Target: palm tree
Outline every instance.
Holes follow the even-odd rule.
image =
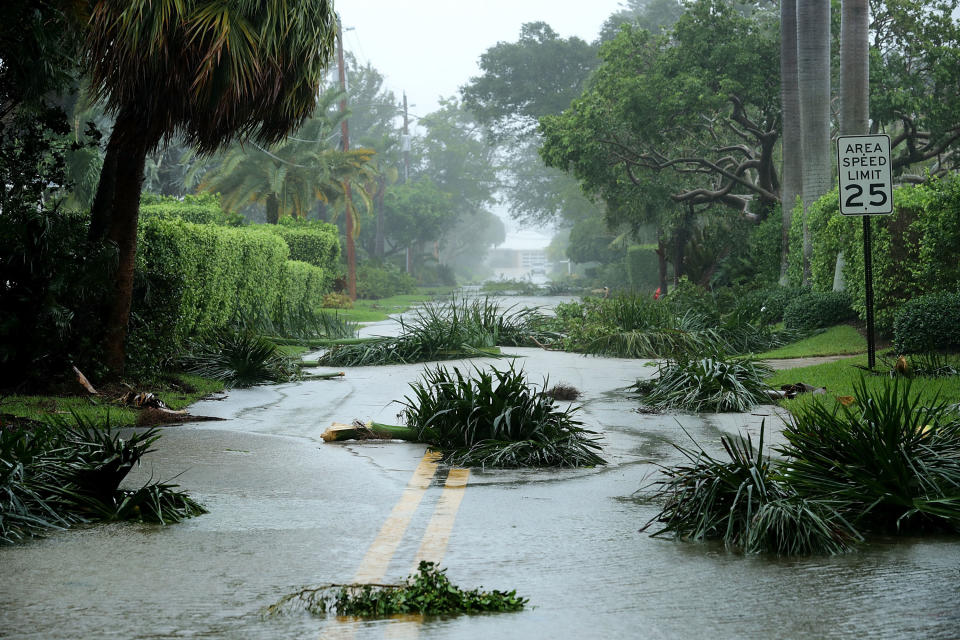
[[[783,173],[781,200],[782,223],[781,236],[781,266],[780,285],[786,285],[786,274],[789,261],[789,232],[791,225],[793,208],[802,190],[803,181],[802,168],[802,141],[800,115],[800,101],[797,71],[797,0],[781,0],[781,100],[783,131],[782,145]]]
[[[830,189],[833,181],[831,160],[830,107],[830,0],[797,0],[797,39],[798,85],[800,97],[802,136],[802,167],[803,185],[801,194],[804,210],[803,281],[807,284],[810,274],[811,241],[806,220],[806,213],[811,204]]]
[[[223,157],[218,166],[208,171],[197,186],[200,190],[222,193],[225,208],[234,209],[250,202],[265,204],[267,222],[276,224],[284,214],[303,219],[316,201],[331,204],[341,199],[342,182],[364,180],[375,172],[372,159],[375,152],[369,149],[355,149],[346,152],[327,146],[341,116],[326,109],[337,99],[339,92],[326,92],[321,98],[315,115],[293,134],[271,147],[262,147],[256,144],[234,144]]]
[[[116,376],[123,372],[124,346],[131,302],[136,248],[138,207],[146,154],[176,135],[202,153],[210,153],[238,138],[251,138],[263,146],[275,143],[311,115],[322,78],[333,52],[335,18],[330,0],[91,0],[84,47],[84,62],[94,94],[116,116],[91,213],[90,238],[116,243],[119,259],[105,325],[104,352],[106,364]]]
[[[864,135],[869,133],[869,9],[867,0],[842,0],[841,16],[840,79],[840,135]]]

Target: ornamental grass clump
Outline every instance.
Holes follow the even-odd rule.
[[[181,357],[180,363],[188,372],[221,381],[232,387],[246,387],[265,382],[286,382],[300,377],[301,371],[294,360],[284,355],[273,342],[252,332],[226,328],[205,334],[192,341],[188,348],[187,354]]]
[[[516,595],[516,591],[484,591],[480,589],[464,590],[450,582],[445,569],[440,569],[432,562],[421,561],[415,574],[410,575],[404,584],[391,585],[377,584],[336,584],[304,589],[285,596],[262,612],[263,617],[275,616],[294,610],[303,609],[315,615],[325,615],[330,611],[339,616],[351,616],[363,618],[381,618],[402,614],[417,614],[430,616],[520,611],[529,600]]]
[[[772,373],[772,369],[748,356],[742,357],[731,357],[718,353],[706,357],[671,360],[658,364],[658,377],[648,383],[638,385],[637,389],[646,390],[642,400],[647,407],[658,410],[677,409],[690,411],[737,412],[749,411],[754,405],[768,402],[767,385],[762,381]]]
[[[848,406],[818,401],[792,407],[793,418],[782,432],[788,442],[779,452],[789,460],[786,478],[797,491],[814,498],[842,503],[852,522],[868,530],[891,531],[915,531],[929,529],[960,530],[960,416],[944,404],[921,402],[920,395],[912,393],[910,380],[895,379],[888,381],[879,389],[869,391],[863,379],[855,385],[854,402]]]
[[[837,553],[847,550],[860,536],[830,502],[806,499],[783,480],[778,463],[763,453],[764,429],[762,425],[758,446],[754,447],[752,438],[723,436],[721,442],[728,460],[716,459],[697,445],[695,450],[677,446],[689,463],[661,468],[664,477],[652,483],[653,495],[664,502],[662,510],[641,529],[661,525],[652,536],[667,536],[696,541],[721,539],[727,547],[739,549],[746,553],[773,552],[784,555],[816,553]]]
[[[156,429],[134,432],[124,438],[112,429],[108,420],[102,425],[74,413],[71,422],[57,415],[46,422],[17,423],[0,428],[0,543],[10,543],[83,522],[133,519],[164,524],[205,513],[205,509],[171,484],[155,482],[135,490],[119,489],[120,483],[160,436]]]
[[[599,454],[601,448],[594,432],[584,428],[574,415],[578,408],[571,406],[561,411],[544,391],[528,383],[524,373],[511,366],[504,370],[474,368],[472,375],[456,368],[446,369],[441,366],[426,369],[421,379],[411,384],[412,395],[399,402],[403,407],[401,414],[408,426],[416,430],[420,441],[430,443],[443,453],[445,463],[463,466],[498,467],[580,467],[606,464]]]
[[[504,309],[487,298],[470,300],[463,299],[445,303],[428,304],[414,310],[409,318],[400,317],[401,332],[399,336],[358,344],[339,344],[334,346],[319,359],[320,364],[326,366],[356,366],[415,363],[428,361],[499,355],[498,346],[535,345],[533,338],[545,334],[541,328],[541,315],[536,309],[508,307]]]
[[[715,458],[698,446],[693,450],[678,447],[689,463],[663,468],[663,477],[652,483],[654,497],[663,501],[662,510],[645,526],[662,525],[654,534],[694,540],[717,539],[746,552],[775,552],[779,554],[836,553],[846,550],[869,533],[915,533],[929,531],[960,531],[960,414],[942,404],[921,404],[918,394],[911,393],[910,383],[894,379],[871,391],[862,380],[857,384],[853,401],[849,406],[817,399],[791,407],[792,419],[782,431],[788,443],[776,449],[778,459],[762,456],[763,428],[759,447],[755,450],[749,438],[721,438],[729,461]]]

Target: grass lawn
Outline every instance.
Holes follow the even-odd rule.
[[[866,381],[868,389],[879,388],[889,381],[889,377],[872,375],[852,365],[867,366],[867,356],[863,355],[830,363],[790,369],[779,371],[767,379],[767,383],[774,388],[778,388],[782,385],[801,382],[818,387],[825,387],[829,400],[839,396],[853,396],[854,384],[862,378]],[[940,401],[950,404],[960,403],[960,376],[938,378],[912,378],[912,393],[919,393],[925,402],[929,402],[938,396]],[[792,400],[785,400],[782,405],[788,408],[794,403],[809,401],[814,398],[823,397],[806,394]],[[882,356],[877,363],[877,370],[885,369]],[[954,356],[952,361],[960,364],[960,356]]]
[[[42,421],[45,415],[56,414],[69,415],[71,411],[99,422],[103,422],[109,413],[111,425],[118,427],[135,425],[138,410],[123,407],[110,401],[114,395],[120,395],[122,391],[104,391],[105,399],[93,396],[65,395],[47,395],[41,396],[19,395],[6,396],[0,399],[0,412]],[[175,410],[184,408],[206,396],[224,390],[224,383],[189,374],[178,373],[168,375],[162,380],[152,383],[141,384],[134,387],[139,391],[148,391],[154,393],[170,408]]]
[[[865,353],[867,349],[866,339],[853,327],[849,325],[838,325],[794,343],[758,355],[759,358],[770,359],[792,358],[813,356],[846,355]]]
[[[424,289],[418,289],[418,293],[393,296],[377,300],[369,300],[359,299],[355,301],[352,309],[324,309],[325,312],[335,312],[344,319],[356,322],[376,322],[386,320],[390,315],[399,314],[418,304],[432,300],[435,296],[448,291],[434,288]]]

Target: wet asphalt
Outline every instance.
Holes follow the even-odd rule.
[[[424,365],[347,368],[345,377],[231,391],[225,399],[199,402],[191,412],[227,420],[166,427],[156,449],[127,481],[132,487],[154,479],[173,480],[205,505],[211,513],[174,525],[111,524],[79,528],[0,550],[0,638],[46,639],[263,638],[764,638],[960,638],[960,545],[957,538],[882,539],[844,556],[795,558],[743,557],[714,544],[692,544],[654,538],[638,530],[657,512],[642,493],[660,465],[681,460],[673,444],[690,445],[690,438],[716,452],[721,434],[747,430],[756,435],[763,420],[774,440],[781,421],[772,407],[760,406],[749,414],[642,415],[626,387],[655,371],[643,361],[589,357],[536,349],[506,348],[532,380],[569,383],[581,391],[579,419],[602,434],[607,467],[575,470],[471,470],[439,560],[459,586],[515,590],[531,600],[524,612],[438,619],[358,621],[296,614],[261,620],[260,610],[300,586],[350,581],[381,534],[381,526],[400,500],[426,448],[406,442],[322,443],[320,435],[333,421],[370,420],[395,423],[399,405]],[[397,539],[383,579],[397,582],[410,573],[433,516],[439,511],[449,470],[440,466]],[[504,366],[505,360],[450,361],[443,366]],[[364,333],[390,333],[390,325],[379,325]]]

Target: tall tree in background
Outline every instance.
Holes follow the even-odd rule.
[[[831,158],[830,111],[830,49],[831,41],[829,0],[797,0],[797,20],[798,84],[800,96],[802,135],[802,173],[803,177],[802,198],[804,210],[803,282],[809,282],[812,245],[806,221],[807,210],[816,200],[831,188],[833,181]]]
[[[840,110],[839,131],[840,135],[866,135],[869,131],[869,10],[867,0],[842,0],[840,58]]]
[[[789,263],[789,234],[794,206],[802,191],[803,182],[802,147],[797,51],[797,0],[781,0],[780,12],[781,16],[781,70],[782,154],[781,212],[782,216],[781,239],[781,260],[780,283],[783,287],[787,284],[787,271]]]
[[[213,152],[236,137],[250,137],[262,144],[276,143],[311,114],[323,75],[333,52],[334,14],[329,0],[273,0],[259,3],[245,0],[96,0],[91,3],[85,46],[85,60],[94,93],[116,117],[91,213],[90,238],[106,239],[118,245],[119,262],[105,324],[104,361],[116,375],[123,372],[126,334],[132,295],[137,236],[138,208],[146,154],[178,134],[201,153]]]

